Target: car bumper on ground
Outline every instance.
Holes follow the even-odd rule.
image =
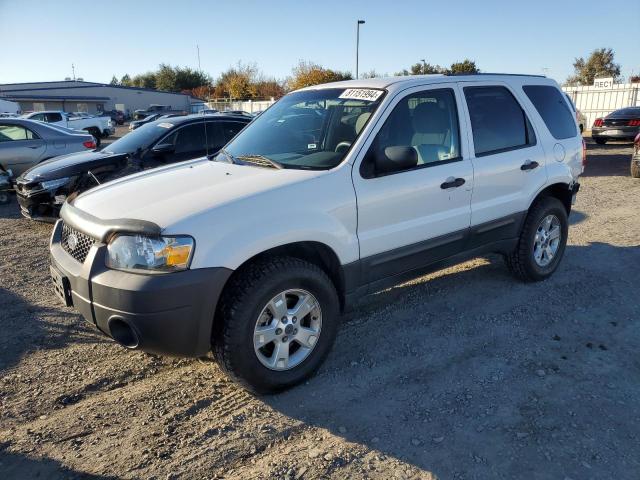
[[[126,347],[163,355],[196,357],[205,355],[210,351],[213,320],[218,299],[224,285],[233,271],[225,268],[205,268],[165,274],[139,274],[109,269],[104,265],[108,246],[102,241],[96,238],[84,262],[80,262],[69,253],[62,242],[62,232],[65,215],[63,210],[62,219],[56,223],[50,245],[52,278],[56,292],[62,301],[73,307],[104,333]]]
[[[26,195],[22,193],[18,187],[16,196],[20,209],[21,214],[25,217],[30,219],[42,221],[53,222],[57,219],[63,199],[56,206],[56,200],[55,196],[52,192],[44,190],[34,194]]]
[[[593,127],[591,131],[592,138],[598,138],[616,140],[632,141],[639,132],[640,134],[640,127],[618,126],[604,126],[602,127]]]

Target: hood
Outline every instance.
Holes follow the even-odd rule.
[[[154,222],[163,229],[186,218],[216,207],[265,192],[285,185],[316,177],[326,172],[320,171],[285,169],[275,169],[242,165],[235,165],[213,161],[203,158],[149,170],[103,184],[90,190],[76,198],[73,202],[74,206],[94,216],[104,220],[125,218]]]
[[[97,151],[85,151],[59,156],[41,163],[29,169],[22,174],[21,180],[29,182],[37,182],[71,176],[73,176],[99,166],[121,159],[128,154],[114,154]]]

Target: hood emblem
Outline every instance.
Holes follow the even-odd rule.
[[[67,245],[70,251],[74,251],[76,248],[78,244],[78,239],[76,235],[72,233],[68,236],[67,241]]]

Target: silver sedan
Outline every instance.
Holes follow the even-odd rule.
[[[38,163],[56,156],[82,151],[96,149],[95,139],[89,134],[82,132],[26,119],[0,118],[0,170],[11,171],[15,178],[31,167]]]

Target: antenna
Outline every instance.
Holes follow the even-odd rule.
[[[196,45],[197,49],[198,66],[198,70],[201,72],[200,56],[199,45]]]
[[[72,77],[74,81],[76,80],[75,73],[75,67],[73,63],[72,64]]]

